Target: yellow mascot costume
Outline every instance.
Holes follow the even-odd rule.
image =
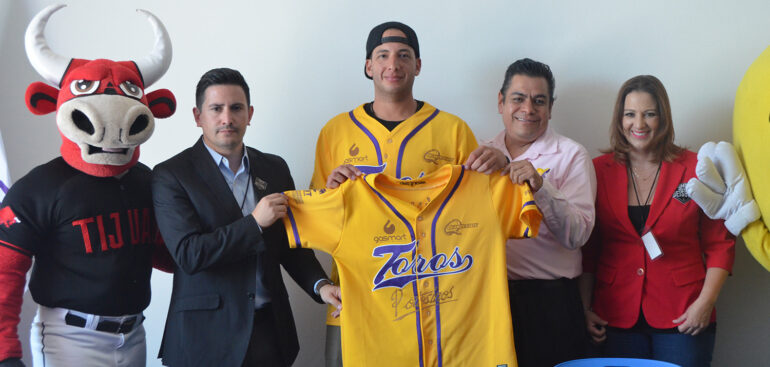
[[[736,93],[733,118],[733,133],[735,149],[728,143],[706,143],[699,152],[696,172],[699,178],[688,183],[688,192],[710,217],[724,219],[726,227],[734,234],[742,236],[750,252],[763,267],[770,272],[770,178],[770,86],[770,46],[755,60],[746,73]]]

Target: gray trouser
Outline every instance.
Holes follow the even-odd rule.
[[[88,315],[87,325],[83,327],[68,325],[65,320],[69,310],[61,308],[50,308],[40,305],[31,327],[30,344],[33,366],[60,367],[82,366],[115,367],[144,367],[146,363],[145,331],[142,324],[135,327],[128,333],[114,333],[95,330],[100,319],[94,315]],[[109,317],[114,320],[122,317]],[[138,315],[127,315],[134,318]]]
[[[326,342],[325,357],[326,367],[342,367],[341,338],[340,326],[330,325],[326,325]]]

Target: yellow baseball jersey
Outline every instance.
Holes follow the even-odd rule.
[[[384,173],[397,178],[416,178],[432,172],[445,164],[462,164],[478,145],[475,137],[465,122],[457,116],[439,110],[426,102],[419,111],[390,131],[365,112],[363,104],[349,112],[338,115],[329,121],[320,132],[316,147],[315,169],[311,181],[310,189],[324,189],[328,177],[334,169],[343,164],[351,164],[357,166],[363,173]]]
[[[399,180],[383,174],[371,174],[354,181],[347,181],[335,190],[308,190],[287,192],[290,212],[283,218],[291,247],[314,248],[330,253],[336,261],[342,286],[343,311],[340,317],[341,322],[343,362],[346,366],[463,366],[514,367],[516,363],[507,287],[505,244],[507,238],[524,238],[536,235],[542,218],[528,185],[514,185],[507,176],[487,175],[466,170],[461,166],[446,165],[430,174],[413,180]]]
[[[356,165],[363,173],[377,173],[382,172],[397,178],[415,178],[432,172],[446,164],[462,164],[477,146],[477,141],[471,130],[463,120],[456,116],[439,110],[426,102],[419,111],[390,131],[379,122],[367,114],[363,104],[349,112],[340,114],[329,121],[320,132],[316,147],[315,167],[310,186],[311,190],[325,188],[327,178],[336,167],[345,164]],[[330,306],[327,310],[327,323],[331,325],[339,325],[339,320],[330,316],[334,309]],[[332,269],[331,280],[339,284],[336,264]]]

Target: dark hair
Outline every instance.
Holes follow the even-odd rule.
[[[547,80],[550,103],[553,103],[555,99],[554,95],[555,85],[555,81],[553,75],[549,66],[545,64],[528,58],[524,58],[516,61],[509,66],[506,71],[504,80],[500,92],[504,97],[510,85],[512,78],[516,75],[525,75],[531,77],[541,77]]]
[[[650,75],[638,75],[625,82],[619,90],[614,108],[610,129],[610,148],[602,152],[607,153],[613,153],[616,160],[627,164],[630,145],[624,133],[622,124],[626,97],[632,92],[644,92],[650,94],[655,101],[659,120],[657,129],[651,142],[653,157],[659,162],[664,160],[669,162],[676,158],[684,149],[674,144],[674,130],[669,99],[665,88],[659,79]]]
[[[249,88],[245,80],[239,71],[227,68],[217,68],[207,71],[200,79],[196,88],[196,107],[200,109],[205,99],[205,92],[207,88],[213,85],[236,85],[242,87],[246,97],[247,103],[250,107],[250,95]]]

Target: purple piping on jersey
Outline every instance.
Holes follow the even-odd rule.
[[[536,205],[537,204],[533,201],[526,201],[522,206],[522,210],[527,207],[532,205]],[[524,236],[525,238],[529,238],[529,227],[527,227],[524,232]]]
[[[410,233],[411,240],[415,242],[415,233],[411,225],[401,213],[397,211],[395,207],[367,181],[365,181],[370,188],[388,207],[406,226]],[[419,358],[419,366],[424,367],[423,356],[423,348],[422,333],[420,311],[415,312],[416,318],[416,323]],[[414,299],[419,300],[418,294],[417,285],[420,279],[416,273],[416,281],[412,283]],[[413,258],[415,257],[416,253],[416,246],[412,253]]]
[[[287,214],[292,227],[293,235],[294,235],[296,248],[302,248],[301,242],[299,237],[298,230],[293,214],[290,208],[287,208]]]
[[[387,163],[385,163],[378,166],[364,165],[358,165],[354,166],[357,167],[362,173],[367,174],[372,174],[381,173],[385,170]]]
[[[431,228],[431,239],[432,255],[436,256],[436,226],[439,218],[442,213],[444,208],[458,188],[464,176],[464,167],[461,166],[460,174],[456,182],[450,192],[444,200],[438,210],[433,220]],[[435,312],[437,327],[437,334],[436,338],[437,342],[438,366],[439,367],[443,366],[442,339],[440,309],[440,303],[437,297],[435,304]],[[438,277],[434,277],[434,288],[437,293],[439,289],[439,284]]]
[[[428,123],[440,112],[437,108],[428,118],[421,123],[405,137],[400,146],[397,160],[396,173],[396,178],[401,178],[401,164],[406,145],[411,138]]]
[[[4,194],[8,192],[9,189],[7,185],[1,180],[0,181],[0,188]]]
[[[354,123],[367,135],[372,142],[375,148],[379,165],[381,166],[383,164],[381,151],[379,143],[370,131],[363,126],[363,124],[358,121],[355,117],[353,111],[349,111],[349,116]]]

